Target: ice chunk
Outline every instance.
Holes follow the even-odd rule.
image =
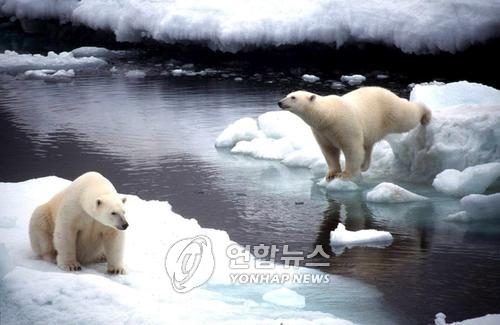
[[[77,58],[70,52],[62,52],[58,54],[51,51],[45,56],[38,54],[19,54],[14,51],[5,51],[2,55],[0,52],[0,73],[17,73],[24,72],[28,70],[40,70],[44,69],[57,70],[67,70],[72,69],[76,70],[93,69],[99,68],[104,66],[108,63],[102,59],[93,57],[85,57]]]
[[[331,246],[340,248],[343,247],[351,248],[357,246],[380,247],[387,247],[392,243],[393,239],[392,235],[389,232],[370,229],[355,231],[348,231],[342,223],[339,223],[336,229],[330,233],[330,242]]]
[[[55,82],[66,82],[71,81],[75,77],[75,73],[73,69],[67,70],[58,70],[58,71],[47,69],[40,70],[29,70],[24,73],[25,78],[30,79],[41,80]]]
[[[238,142],[243,140],[248,141],[253,139],[259,136],[260,134],[257,122],[255,119],[250,118],[242,118],[231,124],[219,135],[215,141],[215,147],[232,147]]]
[[[470,194],[481,194],[493,183],[500,177],[500,163],[496,162],[497,163],[490,163],[468,167],[461,172],[455,169],[447,169],[437,175],[432,184],[436,190],[451,195],[460,197]]]
[[[109,58],[121,58],[130,56],[134,53],[132,51],[114,50],[110,50],[105,48],[99,47],[93,47],[88,46],[84,47],[80,47],[73,50],[71,52],[75,58],[84,57],[89,57],[94,56],[92,57]]]
[[[127,71],[125,74],[126,77],[132,79],[142,79],[146,77],[146,72],[145,72],[141,70],[129,70],[131,71]]]
[[[313,75],[306,74],[302,75],[302,80],[306,82],[312,83],[316,83],[315,82],[320,80],[320,78],[314,75]]]
[[[437,174],[446,169],[453,169],[462,170],[470,166],[500,161],[500,151],[498,145],[500,138],[500,91],[483,85],[463,81],[441,85],[416,85],[411,93],[411,100],[425,104],[432,110],[433,116],[430,124],[425,127],[420,126],[410,132],[400,135],[391,135],[386,138],[393,150],[395,159],[393,173],[411,180],[432,180]]]
[[[411,192],[393,183],[384,182],[379,184],[373,189],[367,193],[366,197],[367,201],[371,202],[384,203],[397,203],[419,201],[427,200],[428,198]]]
[[[262,296],[263,300],[274,304],[283,306],[301,308],[305,308],[305,297],[288,288],[282,288],[274,290],[267,292]]]
[[[341,81],[346,83],[352,86],[359,85],[365,81],[366,81],[366,77],[362,76],[364,75],[355,74],[353,75],[345,75],[341,76]]]
[[[317,185],[325,187],[328,191],[340,191],[338,192],[347,191],[355,191],[359,190],[359,186],[355,183],[352,181],[348,180],[344,180],[340,178],[336,178],[331,181],[327,182],[324,178],[318,182]]]
[[[446,324],[455,325],[496,325],[500,323],[500,314],[489,314],[484,316],[472,318],[473,319],[467,319],[462,321],[450,323],[446,323],[446,315],[443,313],[439,313],[435,315],[435,325],[448,325]]]
[[[459,222],[467,222],[471,221],[493,219],[500,218],[500,193],[497,193],[489,195],[473,194],[463,197],[460,202],[465,211],[461,211],[447,216],[444,220]]]
[[[409,53],[422,53],[446,51],[454,53],[475,44],[480,44],[497,36],[499,5],[497,1],[476,1],[468,3],[458,0],[426,2],[410,0],[403,5],[397,1],[381,4],[376,0],[368,0],[360,4],[345,0],[312,2],[297,0],[288,1],[285,7],[280,0],[229,0],[195,1],[174,0],[166,2],[151,0],[138,1],[134,0],[111,1],[93,0],[80,1],[36,0],[0,0],[0,7],[4,16],[14,16],[27,23],[31,19],[56,19],[63,23],[70,22],[76,25],[84,25],[95,30],[106,30],[114,33],[118,41],[136,42],[148,37],[165,43],[186,42],[198,42],[213,49],[234,52],[245,48],[287,45],[315,42],[323,43],[339,47],[346,43],[366,42],[388,44]]]
[[[231,153],[247,154],[255,158],[263,159],[278,160],[282,160],[288,154],[295,150],[293,144],[286,138],[279,139],[263,138],[257,138],[250,141],[240,141],[231,149]]]

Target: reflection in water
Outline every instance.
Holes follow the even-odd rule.
[[[188,218],[196,218],[201,226],[227,230],[232,239],[242,244],[289,245],[291,251],[312,252],[316,244],[320,244],[329,255],[330,266],[325,271],[360,279],[373,285],[383,293],[379,303],[391,313],[398,313],[406,323],[428,323],[436,312],[443,311],[448,315],[448,320],[458,320],[498,311],[500,280],[500,225],[458,225],[440,221],[442,217],[459,209],[458,201],[437,195],[429,185],[400,184],[407,188],[434,199],[429,202],[390,205],[366,203],[361,192],[326,195],[318,186],[308,170],[288,168],[277,162],[257,160],[229,154],[227,150],[216,150],[212,144],[219,132],[230,123],[244,116],[255,116],[275,108],[275,100],[287,92],[269,85],[259,85],[209,79],[187,79],[149,78],[139,81],[130,81],[118,76],[79,76],[73,83],[57,84],[10,79],[0,82],[0,140],[4,154],[0,159],[0,181],[17,181],[54,174],[71,180],[87,170],[98,170],[107,176],[121,192],[135,194],[147,199],[169,200],[175,211]],[[392,245],[386,248],[355,247],[336,257],[332,252],[329,243],[330,232],[335,228],[341,220],[349,230],[372,229],[390,231],[394,237]],[[365,297],[350,308],[351,303],[342,294],[316,298],[325,302],[318,309],[340,315],[347,314],[360,321],[366,314],[356,316],[355,310],[373,311],[373,295],[344,288],[354,298]],[[470,305],[470,297],[474,297],[475,303]]]

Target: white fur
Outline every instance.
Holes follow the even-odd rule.
[[[88,172],[79,177],[65,189],[57,194],[46,203],[36,208],[31,217],[29,231],[32,248],[39,256],[48,261],[56,260],[59,267],[68,271],[81,270],[81,264],[107,261],[109,273],[121,274],[125,272],[122,261],[124,242],[124,233],[121,229],[128,226],[125,216],[124,204],[125,198],[120,197],[111,182],[97,172]]]
[[[390,133],[401,133],[409,131],[420,123],[424,125],[430,122],[431,113],[424,105],[412,102],[399,97],[388,90],[378,87],[364,87],[340,96],[333,95],[323,96],[304,91],[292,92],[279,102],[280,107],[298,115],[310,126],[326,160],[329,168],[326,178],[330,180],[336,177],[351,178],[368,169],[370,164],[371,154],[374,144]],[[340,150],[344,153],[346,160],[346,167],[342,172],[339,160]]]

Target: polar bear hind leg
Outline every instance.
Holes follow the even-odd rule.
[[[30,221],[29,230],[30,239],[32,248],[36,254],[40,256],[44,260],[51,262],[55,262],[56,256],[56,252],[54,248],[53,241],[53,235],[50,223],[51,218],[50,213],[50,209],[46,205],[42,205],[37,207],[33,213]]]

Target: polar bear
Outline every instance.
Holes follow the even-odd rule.
[[[122,261],[124,242],[124,231],[129,226],[125,217],[124,205],[126,198],[119,196],[111,182],[97,172],[87,172],[76,179],[66,188],[53,197],[46,203],[37,207],[34,211],[30,220],[29,231],[32,249],[45,260],[55,262],[62,270],[73,271],[81,270],[81,264],[107,261],[107,271],[111,274],[124,274],[125,270]]]
[[[322,96],[304,91],[292,92],[278,102],[279,107],[289,111],[299,116],[310,126],[328,165],[327,181],[337,177],[348,179],[355,177],[362,171],[368,170],[370,164],[373,145],[389,133],[401,133],[406,132],[414,128],[419,124],[425,125],[429,123],[431,118],[431,111],[422,104],[408,101],[381,87],[363,87],[341,96],[332,95]],[[339,160],[340,150],[344,153],[346,160],[345,170],[342,172]]]

